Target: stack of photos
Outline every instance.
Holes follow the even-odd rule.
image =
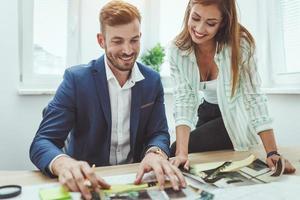
[[[262,160],[256,159],[254,155],[250,155],[250,156],[243,160],[231,162],[230,161],[226,162],[211,163],[201,164],[196,164],[191,166],[189,171],[184,171],[183,173],[184,175],[197,180],[203,183],[210,184],[222,188],[238,186],[251,185],[259,183],[268,183],[278,179],[284,170],[284,160],[280,159],[277,163],[275,171],[271,171],[267,165]]]
[[[164,190],[160,190],[157,182],[151,182],[138,185],[131,184],[119,185],[112,185],[111,189],[105,190],[100,190],[100,200],[135,200],[139,199],[146,200],[179,200],[183,199],[196,200],[212,200],[214,197],[214,195],[201,189],[195,188],[188,186],[177,191],[173,190],[169,181],[165,186]]]

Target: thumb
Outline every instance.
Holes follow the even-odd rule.
[[[189,170],[189,160],[187,160],[184,166],[184,169]]]
[[[136,180],[135,178],[134,184],[140,184],[142,179],[145,172],[143,167],[141,165],[136,175]]]
[[[267,158],[266,163],[267,161],[267,164],[272,171],[276,170],[275,169],[275,166],[272,159],[271,158]]]

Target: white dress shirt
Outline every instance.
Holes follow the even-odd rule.
[[[110,157],[109,162],[111,165],[122,164],[132,162],[132,155],[129,155],[130,149],[130,122],[131,100],[131,89],[135,84],[135,83],[144,79],[144,77],[141,73],[136,63],[135,63],[129,78],[128,79],[125,84],[121,87],[118,81],[112,72],[107,62],[107,57],[105,57],[105,67],[108,85],[111,109],[111,116],[112,120],[111,129],[111,134]]]

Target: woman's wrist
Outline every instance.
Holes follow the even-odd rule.
[[[178,156],[188,156],[188,149],[178,149],[178,151],[176,151],[175,155]]]
[[[267,158],[268,158],[274,155],[280,156],[280,155],[277,151],[277,150],[273,151],[269,151],[267,154]]]

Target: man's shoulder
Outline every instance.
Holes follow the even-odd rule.
[[[160,74],[152,69],[150,67],[143,64],[139,62],[137,62],[137,64],[141,73],[142,73],[146,80],[150,78],[151,79],[158,79],[160,78]]]
[[[84,72],[90,71],[90,70],[93,65],[94,60],[92,60],[92,61],[86,64],[81,64],[72,66],[68,68],[67,67],[67,71],[68,71],[73,74],[79,74],[86,73]]]
[[[66,69],[67,72],[71,74],[73,75],[71,76],[80,77],[90,75],[92,71],[96,69],[96,63],[97,63],[99,59],[97,60],[91,60],[89,63],[85,64],[81,64],[72,66]]]

